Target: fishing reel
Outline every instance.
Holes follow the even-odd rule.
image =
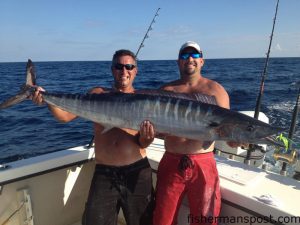
[[[285,163],[291,164],[295,164],[298,158],[298,154],[297,150],[293,148],[295,143],[290,139],[282,134],[280,134],[276,139],[283,144],[284,147],[278,148],[276,148],[273,154],[273,158],[277,161],[281,161]]]
[[[273,154],[273,158],[277,161],[283,162],[282,163],[282,165],[280,173],[281,175],[286,176],[287,174],[287,164],[291,164],[289,165],[295,164],[298,160],[298,153],[296,149],[289,149],[287,150],[283,148],[275,150]]]
[[[287,164],[289,164],[291,165],[296,163],[298,159],[298,151],[294,148],[294,142],[290,139],[280,134],[277,138],[278,141],[282,142],[282,144],[286,147],[276,148],[273,154],[273,158],[277,161],[283,162],[282,163],[282,167],[280,173],[282,175],[286,176],[287,174]]]
[[[298,154],[297,150],[293,149],[285,150],[287,149],[277,149],[279,150],[275,150],[273,154],[273,158],[277,161],[285,162],[286,163],[290,164],[294,164],[296,163],[298,158]]]

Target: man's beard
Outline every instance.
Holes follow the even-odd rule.
[[[186,66],[183,70],[184,74],[188,75],[192,75],[192,74],[196,73],[196,69],[198,69],[196,67],[192,68],[187,68]]]

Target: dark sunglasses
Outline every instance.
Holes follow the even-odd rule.
[[[116,63],[115,65],[114,63],[114,68],[117,70],[123,70],[124,66],[126,70],[130,70],[130,71],[134,69],[136,66],[132,64],[124,64]]]
[[[179,55],[179,58],[185,60],[189,58],[190,57],[195,58],[193,59],[198,58],[202,58],[203,57],[202,53],[183,53]]]

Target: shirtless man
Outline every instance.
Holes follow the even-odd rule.
[[[177,215],[183,196],[186,194],[188,198],[190,209],[190,217],[186,220],[191,224],[211,224],[209,220],[219,215],[221,202],[218,173],[213,153],[214,146],[214,142],[210,143],[204,142],[200,140],[194,140],[173,136],[165,136],[165,147],[166,151],[159,165],[158,169],[156,193],[156,203],[153,224],[158,225],[169,225],[177,224]],[[201,75],[201,69],[204,64],[204,60],[199,45],[190,41],[183,44],[179,52],[178,61],[178,65],[180,72],[180,79],[169,83],[163,86],[162,89],[175,92],[184,93],[200,93],[212,96],[217,105],[225,108],[229,108],[229,96],[223,87],[218,83],[206,78]],[[212,224],[216,224],[214,220]]]
[[[124,214],[127,225],[143,225],[152,224],[153,198],[152,173],[150,165],[146,156],[145,148],[150,145],[154,138],[154,132],[152,124],[148,121],[145,121],[141,124],[139,132],[135,130],[114,128],[104,133],[101,132],[105,129],[102,125],[97,123],[94,124],[95,147],[95,157],[96,165],[82,222],[85,225],[116,225],[118,213],[121,207]],[[133,82],[138,71],[136,59],[134,53],[128,50],[119,50],[114,53],[111,69],[114,79],[114,86],[112,91],[130,93],[134,92]],[[55,118],[62,122],[69,122],[78,116],[48,104],[48,106]],[[33,101],[37,104],[41,104],[43,101],[41,92],[42,88],[38,88],[33,97]],[[100,94],[109,90],[99,87],[91,89],[90,93]]]

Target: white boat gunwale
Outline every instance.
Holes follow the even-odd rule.
[[[89,148],[86,146],[80,146],[72,148],[66,150],[58,151],[21,160],[5,164],[6,168],[0,171],[0,186],[2,186],[22,180],[49,173],[60,170],[66,168],[75,166],[79,166],[86,163],[94,160],[94,148]],[[57,163],[51,164],[54,160]],[[65,161],[66,157],[68,159]]]

